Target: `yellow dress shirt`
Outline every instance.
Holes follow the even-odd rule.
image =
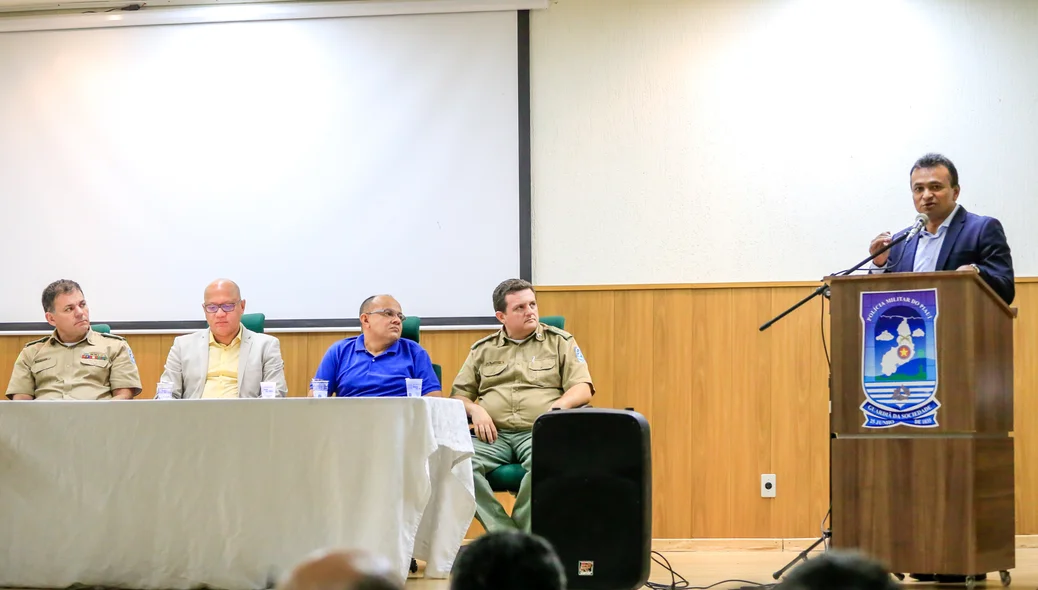
[[[209,337],[208,372],[202,398],[206,399],[219,398],[238,398],[238,374],[241,338],[243,330],[241,326],[237,335],[228,345],[218,343],[210,330]]]

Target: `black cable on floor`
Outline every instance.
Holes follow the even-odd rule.
[[[736,583],[745,584],[739,589],[766,589],[771,588],[776,584],[765,584],[739,579],[730,579],[717,582],[708,586],[698,587],[690,586],[688,581],[680,574],[673,569],[669,562],[663,555],[656,551],[652,551],[652,560],[671,574],[671,584],[652,582],[647,582],[644,587],[653,590],[670,590],[674,589],[695,590],[709,590],[714,588],[723,584]]]

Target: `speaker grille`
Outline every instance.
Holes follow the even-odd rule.
[[[648,425],[643,416],[632,411],[583,409],[548,413],[534,424],[533,439],[531,527],[534,533],[542,536],[554,546],[564,566],[571,590],[621,590],[641,587],[648,578],[651,546],[651,456]]]

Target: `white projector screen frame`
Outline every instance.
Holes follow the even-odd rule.
[[[420,15],[0,33],[0,68],[15,91],[38,98],[32,108],[0,99],[0,122],[8,131],[0,141],[0,207],[7,226],[0,239],[8,252],[32,250],[40,257],[30,264],[17,264],[8,256],[1,271],[8,278],[0,296],[0,333],[38,333],[52,329],[41,321],[40,292],[53,279],[79,280],[91,305],[91,322],[108,324],[121,333],[180,332],[204,326],[200,306],[205,283],[223,275],[241,282],[248,312],[264,312],[271,332],[356,329],[359,302],[367,295],[389,291],[400,299],[406,313],[422,317],[423,329],[494,326],[490,290],[505,277],[531,278],[530,215],[529,12],[522,10]],[[346,66],[359,70],[367,59],[375,62],[356,77],[381,87],[381,96],[402,116],[387,122],[359,116],[333,119],[343,77],[326,75],[335,50]],[[90,153],[91,141],[125,129],[122,138],[173,137],[176,141],[152,141],[149,147],[128,143]],[[344,38],[359,39],[383,52],[350,61]],[[371,153],[399,154],[392,173],[369,166]],[[367,114],[379,107],[370,92],[343,110]],[[404,69],[402,62],[429,59],[436,51],[446,53],[438,67]],[[270,95],[295,106],[288,116],[271,117]],[[398,49],[417,39],[438,50],[421,52]],[[221,128],[225,133],[191,142],[191,132]],[[162,75],[193,84],[191,93],[162,82]],[[335,153],[316,165],[309,145]],[[151,55],[128,58],[126,48],[150,49]],[[206,96],[206,88],[223,88],[223,96]],[[91,67],[99,58],[111,61],[111,67]],[[445,64],[461,64],[452,79]],[[294,183],[309,181],[306,190],[294,190]],[[122,201],[107,196],[124,190]],[[512,62],[502,74],[501,59]]]

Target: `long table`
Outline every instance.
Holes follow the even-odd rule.
[[[396,563],[402,581],[412,557],[427,561],[426,577],[446,578],[475,511],[471,458],[473,449],[462,402],[441,398],[332,399],[292,398],[287,399],[0,402],[0,546],[6,550],[0,565],[0,587],[65,587],[75,584],[137,588],[189,589],[204,585],[231,590],[263,589],[313,551],[331,547],[366,548]]]

